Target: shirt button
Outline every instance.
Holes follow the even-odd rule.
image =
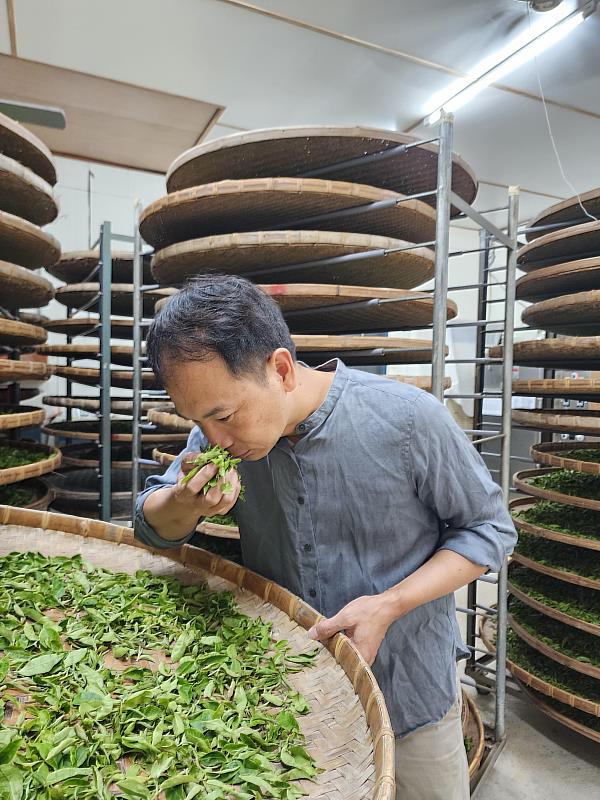
[[[305,503],[305,499],[303,496],[299,496],[297,499],[299,504],[302,505]]]
[[[309,592],[309,596],[313,598],[316,597],[316,593],[317,594],[315,589],[310,589]]]
[[[307,543],[303,545],[303,549],[305,552],[309,552],[312,551],[312,547],[311,544]]]
[[[304,432],[306,430],[307,426],[305,423],[301,423],[297,426],[297,430],[300,432]]]

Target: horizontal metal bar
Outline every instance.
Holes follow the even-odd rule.
[[[540,267],[557,263],[557,258],[549,258],[547,259],[538,260],[531,262],[527,262],[527,267]],[[590,251],[586,252],[577,254],[577,260],[589,257],[594,257],[600,255],[600,249]],[[516,268],[520,268],[518,263]],[[562,223],[559,227],[563,227]]]
[[[496,440],[505,438],[505,434],[503,432],[502,434],[498,434],[496,435],[478,439],[477,444],[483,444],[481,443],[486,442],[495,441]]]
[[[487,614],[491,615],[493,616],[498,614],[497,609],[489,607],[485,605],[477,603],[475,607],[482,610]]]
[[[451,201],[453,205],[468,216],[482,228],[493,236],[497,240],[509,249],[513,250],[513,242],[511,238],[499,228],[487,219],[466,202],[462,197],[451,191]]]
[[[505,245],[493,245],[493,246],[459,250],[450,252],[448,257],[455,257],[470,254],[483,252],[490,251],[498,249],[505,249]]]
[[[508,206],[506,204],[505,206],[494,208],[483,210],[478,210],[480,214],[493,213],[502,211],[506,211],[508,210]]]
[[[450,394],[444,394],[444,398],[467,399],[476,399],[495,398],[502,397],[502,392],[483,392],[481,393]]]
[[[487,614],[473,609],[460,607],[457,606],[455,610],[460,613],[463,613],[469,616],[476,616],[485,617],[489,615]]]
[[[506,271],[507,267],[507,265],[502,266],[484,269],[484,272],[489,273],[499,272],[502,271]]]
[[[445,362],[447,364],[478,364],[476,363],[488,364],[503,363],[503,359],[499,358],[488,358],[484,357],[482,358],[460,359],[446,359]]]
[[[476,659],[476,664],[474,668],[475,669],[479,669],[487,673],[489,673],[495,675],[497,671],[496,670],[495,668],[481,663],[481,661],[477,660]],[[493,655],[489,653],[488,653],[488,655]]]
[[[490,286],[490,287],[507,285],[505,281],[501,282],[495,282],[491,284],[483,283],[477,283],[464,285],[452,286],[448,286],[448,291],[452,291],[469,290],[482,288],[484,286]]]
[[[489,304],[506,303],[506,298],[501,298],[499,299],[488,299],[484,300],[484,303]],[[499,284],[493,284],[499,286],[504,284],[497,283]]]
[[[134,237],[129,235],[126,235],[111,233],[111,239],[118,241],[120,241],[132,243],[134,242]]]
[[[583,223],[587,221],[592,221],[587,217],[582,215],[581,217],[570,220],[564,222],[552,223],[545,225],[530,227],[519,227],[518,230],[519,234],[554,230],[558,228],[564,228]]]
[[[493,654],[489,652],[491,651],[481,648],[470,645],[466,645],[467,648],[473,652],[478,653],[480,653],[489,657],[494,655]]]
[[[303,178],[315,177],[337,171],[341,171],[350,167],[358,166],[383,160],[402,155],[412,148],[437,141],[437,138],[397,145],[369,154],[367,154],[327,165],[300,173],[298,176]],[[435,194],[434,190],[428,194]]]

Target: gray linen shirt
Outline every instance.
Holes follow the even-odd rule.
[[[335,359],[319,368],[336,372],[323,404],[295,428],[302,437],[295,445],[283,437],[263,460],[240,463],[239,472],[246,489],[246,500],[235,505],[234,514],[239,525],[244,565],[285,587],[329,618],[355,597],[382,592],[410,575],[440,549],[449,549],[495,572],[514,546],[517,536],[499,488],[493,481],[483,461],[444,406],[428,394],[412,386],[346,367]],[[395,733],[399,737],[444,717],[456,697],[456,660],[467,656],[457,624],[452,593],[416,608],[391,624],[372,668],[385,696]],[[182,455],[161,476],[150,476],[136,504],[135,536],[151,547],[174,547],[190,539],[194,532],[178,542],[166,542],[145,522],[142,505],[149,492],[176,482]],[[187,451],[201,451],[208,443],[199,429],[194,427],[187,444]]]

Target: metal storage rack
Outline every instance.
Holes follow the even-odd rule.
[[[401,157],[412,148],[432,143],[439,146],[436,189],[397,199],[385,200],[359,207],[362,212],[413,199],[436,198],[436,232],[434,240],[392,250],[350,254],[303,263],[302,266],[343,265],[363,258],[426,246],[435,247],[434,304],[432,331],[432,393],[443,402],[447,398],[471,399],[476,403],[473,428],[465,431],[479,451],[487,442],[497,442],[500,448],[498,468],[493,470],[508,502],[510,482],[511,393],[519,191],[517,187],[510,187],[506,206],[479,212],[452,191],[453,115],[443,114],[438,133],[427,139],[394,146],[388,149],[304,173],[297,177],[317,177],[321,172],[339,170],[359,161],[363,163]],[[476,786],[496,758],[505,741],[506,641],[506,562],[497,575],[483,575],[480,581],[497,586],[497,604],[494,609],[478,602],[477,582],[469,586],[467,607],[456,610],[467,617],[467,644],[472,653],[463,683],[478,690],[495,691],[494,719],[486,731],[487,750],[482,767],[474,780]],[[460,217],[470,219],[481,230],[479,247],[467,250],[450,251],[450,215],[452,207],[460,209]],[[448,291],[478,291],[478,317],[476,321],[446,322],[446,306]],[[473,364],[475,369],[474,392],[467,394],[443,393],[445,364]],[[446,359],[445,354],[446,334],[449,327],[475,328],[474,357],[463,359]],[[457,257],[479,252],[479,280],[473,284],[449,286],[449,266]],[[477,619],[491,613],[496,617],[498,629],[496,665],[491,667],[489,652],[478,645]],[[488,332],[503,332],[505,344],[504,359],[491,359],[486,354]],[[493,426],[483,424],[483,400],[493,396],[501,402],[500,422]],[[157,287],[141,285],[141,261],[134,272],[134,320],[140,320],[142,293]],[[502,364],[501,390],[496,393],[485,389],[485,365]],[[255,280],[267,280],[275,274],[283,275],[287,267],[263,269],[248,276]],[[139,413],[134,410],[134,465],[139,454]],[[490,262],[490,253],[497,250],[506,251],[506,265],[493,267]],[[505,211],[506,221],[503,229],[492,223],[486,215]],[[311,222],[357,212],[353,209],[311,217]],[[489,319],[491,304],[502,304],[504,312],[500,319]],[[141,333],[135,322],[134,353],[140,354]],[[402,301],[393,299],[361,301],[358,306]],[[489,298],[491,285],[502,288],[502,298]],[[134,370],[140,375],[143,358],[134,357]],[[504,281],[494,281],[492,275],[504,272]],[[137,486],[138,478],[136,469],[133,484]],[[383,342],[377,352],[385,353]],[[135,245],[139,253],[141,241]]]

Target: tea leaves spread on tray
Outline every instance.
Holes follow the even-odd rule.
[[[28,505],[34,501],[36,497],[34,490],[22,488],[17,485],[0,486],[0,504],[11,506],[23,507]]]
[[[554,491],[569,495],[590,499],[600,500],[600,476],[569,470],[556,470],[558,471],[546,473],[532,479],[531,484],[540,488]]]
[[[22,466],[40,461],[48,458],[48,452],[32,450],[16,446],[2,444],[0,447],[0,469],[7,469]]]
[[[585,538],[600,538],[600,512],[549,501],[538,501],[528,509],[512,512],[515,518],[541,527],[574,536],[579,536]]]
[[[600,606],[596,590],[569,584],[515,564],[511,568],[509,576],[509,582],[529,597],[553,609],[579,620],[595,624],[600,626]]]
[[[294,800],[304,793],[295,781],[314,777],[316,771],[295,717],[308,711],[305,700],[289,685],[288,674],[311,664],[315,653],[293,654],[286,641],[273,641],[268,623],[241,614],[231,593],[209,591],[200,585],[183,586],[176,580],[140,571],[128,576],[86,564],[80,557],[45,557],[35,553],[13,554],[0,558],[0,709],[4,716],[0,731],[0,798],[48,800],[56,798],[154,800],[254,800],[262,796]]]
[[[517,552],[543,565],[596,580],[600,579],[600,552],[587,550],[582,548],[545,539],[520,532]]]

